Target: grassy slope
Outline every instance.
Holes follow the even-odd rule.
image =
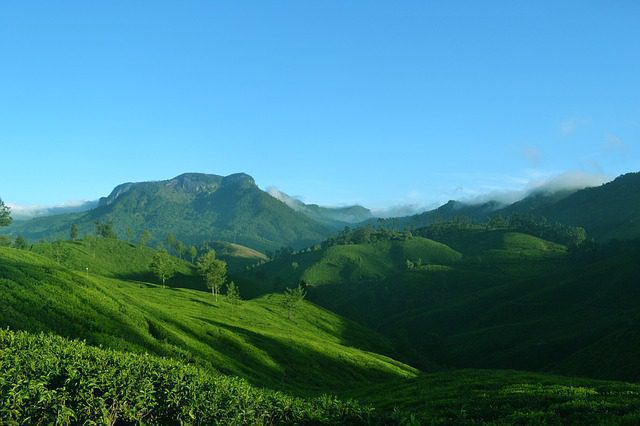
[[[308,303],[304,304],[293,320],[288,319],[280,296],[274,295],[232,306],[222,299],[216,303],[210,295],[204,292],[178,288],[162,289],[158,286],[72,272],[37,254],[2,247],[0,251],[0,291],[3,302],[0,306],[0,325],[31,331],[51,331],[64,336],[85,339],[90,343],[136,352],[145,351],[188,361],[244,377],[254,383],[275,388],[311,392],[331,391],[361,383],[373,383],[395,377],[414,376],[416,370],[377,353],[393,353],[386,340],[353,323]]]
[[[445,245],[420,237],[405,241],[384,241],[368,244],[337,245],[324,249],[299,254],[291,258],[278,259],[267,263],[247,273],[241,274],[238,278],[246,287],[250,296],[279,291],[287,287],[295,287],[301,279],[311,286],[318,286],[348,282],[378,280],[384,277],[395,274],[397,270],[406,268],[406,259],[415,260],[421,259],[425,262],[448,265],[456,262],[463,256]]]
[[[243,271],[248,266],[250,266],[262,261],[267,261],[268,257],[264,254],[256,250],[239,244],[220,241],[216,241],[208,245],[216,251],[216,256],[226,262],[230,272]]]

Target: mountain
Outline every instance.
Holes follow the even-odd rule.
[[[146,230],[151,232],[153,241],[163,242],[169,232],[186,244],[197,244],[207,241],[218,240],[241,244],[260,251],[273,250],[283,246],[301,247],[314,244],[324,239],[343,226],[342,222],[327,218],[331,209],[309,207],[308,212],[320,212],[315,216],[322,216],[326,220],[319,221],[302,212],[291,207],[259,189],[252,177],[243,173],[233,174],[225,177],[198,173],[188,173],[163,181],[119,184],[109,196],[100,199],[97,207],[85,212],[38,218],[28,221],[17,221],[5,231],[13,235],[22,235],[30,240],[67,238],[71,224],[77,224],[81,235],[94,233],[96,220],[103,223],[112,222],[114,230],[121,237],[137,239]],[[346,210],[333,213],[336,218],[346,216]]]
[[[370,210],[362,206],[358,205],[342,207],[323,207],[316,204],[306,204],[301,201],[282,192],[274,188],[269,188],[268,193],[283,202],[293,209],[302,213],[320,222],[336,225],[342,224],[347,225],[360,223],[372,218],[373,216]]]

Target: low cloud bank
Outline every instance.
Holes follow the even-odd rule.
[[[578,171],[564,173],[550,177],[535,179],[531,180],[524,188],[516,190],[495,191],[473,197],[461,199],[462,202],[473,205],[485,203],[491,201],[495,201],[505,206],[513,203],[534,194],[551,194],[562,191],[575,191],[604,184],[612,180],[612,177],[604,174],[595,174]]]
[[[66,213],[80,212],[89,210],[97,206],[98,202],[81,200],[82,201],[67,201],[60,205],[45,206],[43,205],[27,205],[7,204],[11,209],[13,218],[19,220],[31,219],[33,218]]]

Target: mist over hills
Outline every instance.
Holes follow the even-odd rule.
[[[442,206],[416,215],[386,220],[386,225],[396,229],[424,227],[439,222],[460,218],[477,223],[481,223],[494,216],[509,217],[515,215],[528,215],[568,225],[584,227],[589,236],[600,241],[635,238],[640,237],[640,173],[628,173],[602,185],[580,189],[570,189],[559,187],[542,188],[511,204],[505,204],[495,200],[474,203],[451,200]]]

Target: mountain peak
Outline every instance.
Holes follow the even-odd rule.
[[[222,185],[231,185],[249,187],[256,186],[255,180],[249,175],[245,173],[236,173],[227,176],[222,179]]]

